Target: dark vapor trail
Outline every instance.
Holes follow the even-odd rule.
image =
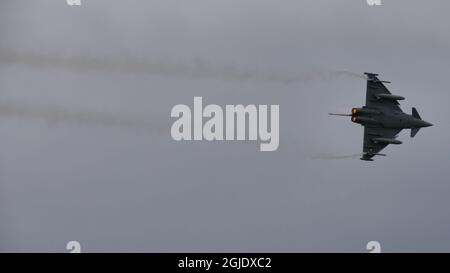
[[[367,76],[363,74],[355,72],[344,70],[339,70],[332,72],[337,75],[347,76],[360,79],[367,80]]]
[[[6,117],[24,119],[32,119],[41,120],[52,124],[55,123],[70,123],[79,124],[97,127],[113,127],[129,129],[143,129],[159,133],[164,131],[161,125],[150,122],[147,118],[127,115],[120,113],[107,113],[95,111],[77,110],[70,110],[61,106],[47,105],[33,105],[20,102],[4,101],[0,101],[0,117]]]
[[[330,160],[347,159],[351,159],[361,157],[362,155],[361,153],[357,154],[347,155],[337,155],[326,153],[321,153],[310,157],[311,159]]]
[[[17,64],[42,68],[60,68],[84,71],[104,71],[119,72],[133,74],[143,74],[200,79],[216,78],[218,79],[242,81],[262,81],[280,83],[291,83],[299,80],[298,78],[274,73],[264,73],[253,70],[243,70],[239,69],[234,66],[216,66],[203,61],[197,61],[190,65],[166,61],[155,61],[132,59],[127,57],[121,56],[113,58],[99,58],[86,55],[70,56],[66,56],[58,54],[50,54],[31,52],[19,52],[11,50],[0,49],[0,63],[7,64]]]
[[[332,71],[318,72],[301,75],[295,75],[288,73],[263,72],[255,70],[246,70],[240,69],[235,66],[226,66],[214,65],[204,61],[197,61],[190,64],[186,64],[167,61],[152,61],[139,59],[135,59],[124,56],[109,58],[94,57],[84,54],[76,56],[70,55],[64,55],[56,53],[20,52],[16,50],[8,49],[0,49],[0,63],[5,64],[16,64],[40,68],[59,68],[83,71],[102,71],[135,74],[144,74],[197,79],[218,79],[240,81],[254,81],[285,84],[296,83],[303,83],[320,80],[328,80],[332,78],[341,76],[360,77],[365,77],[349,71]]]

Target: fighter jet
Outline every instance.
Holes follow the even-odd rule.
[[[330,113],[330,115],[346,116],[350,116],[352,122],[360,124],[364,127],[364,132],[363,151],[361,160],[369,161],[373,161],[372,157],[376,155],[385,156],[379,152],[390,144],[401,144],[402,142],[396,139],[398,133],[404,129],[411,129],[410,138],[414,137],[421,128],[434,125],[422,120],[417,110],[413,106],[411,115],[404,113],[400,107],[398,101],[406,99],[404,97],[391,94],[384,84],[391,82],[379,80],[378,74],[370,73],[364,73],[367,77],[366,105],[361,108],[352,108],[351,114],[338,114]]]

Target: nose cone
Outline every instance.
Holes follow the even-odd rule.
[[[433,126],[433,124],[422,120],[421,128],[422,127],[428,127]]]

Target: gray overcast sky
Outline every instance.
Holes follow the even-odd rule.
[[[84,251],[363,251],[369,240],[381,241],[383,251],[450,251],[450,168],[449,78],[450,66],[449,1],[384,0],[382,7],[369,7],[364,0],[311,0],[307,1],[229,0],[144,1],[130,0],[82,0],[82,7],[68,7],[63,0],[4,0],[0,11],[0,117],[0,251],[65,251],[65,244],[71,240],[80,241]],[[194,96],[202,96],[207,104],[280,104],[280,148],[275,152],[260,152],[258,143],[249,142],[174,142],[170,135],[170,108],[179,103],[192,105]],[[423,118],[436,126],[421,130],[413,140],[405,130],[399,137],[404,143],[386,148],[387,157],[378,157],[375,162],[363,162],[356,158],[328,159],[332,157],[359,153],[362,149],[363,128],[347,120],[328,116],[327,112],[348,111],[354,106],[362,106],[365,100],[365,81],[336,71],[379,72],[381,78],[392,81],[391,92],[407,97],[401,106],[408,114],[415,105]],[[95,115],[108,115],[121,126],[131,117],[143,118],[152,127],[112,126],[107,122],[92,123],[40,120],[49,111],[86,111]]]

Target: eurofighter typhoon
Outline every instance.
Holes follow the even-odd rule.
[[[411,129],[410,138],[414,137],[421,128],[434,125],[422,120],[417,110],[413,106],[411,115],[403,112],[399,105],[398,101],[406,99],[404,97],[391,94],[384,84],[391,82],[383,81],[378,79],[378,74],[370,73],[364,73],[367,77],[366,105],[361,108],[353,108],[350,114],[336,114],[330,113],[330,115],[346,116],[350,116],[352,122],[361,124],[364,128],[363,152],[360,160],[373,161],[372,157],[376,155],[386,156],[384,154],[378,153],[390,144],[401,144],[402,142],[396,139],[398,133],[404,129]]]

